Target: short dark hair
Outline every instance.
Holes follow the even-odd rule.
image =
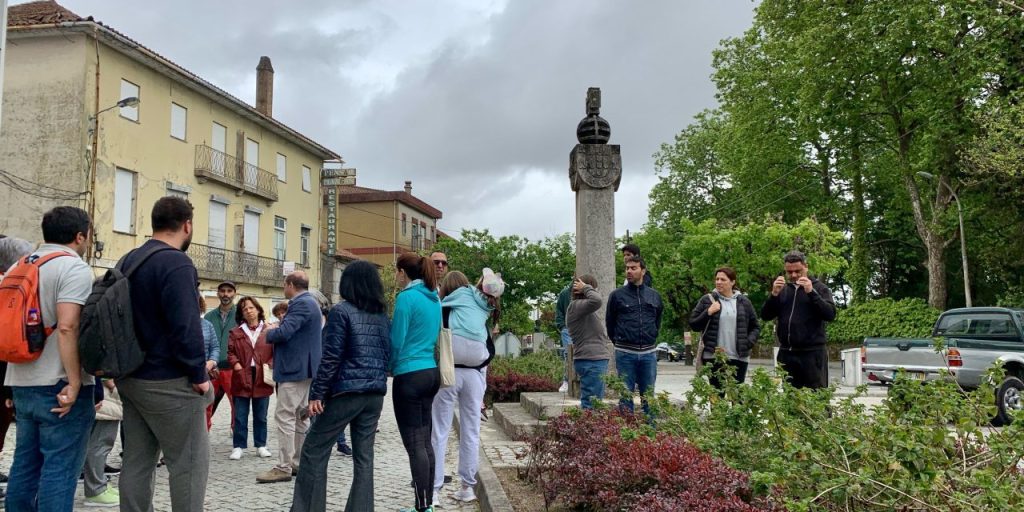
[[[265,322],[265,314],[263,308],[256,299],[250,296],[243,296],[238,302],[236,308],[236,321],[239,326],[246,322],[243,315],[243,308],[246,301],[251,301],[258,312],[258,320],[261,322]]]
[[[165,196],[156,201],[151,212],[152,232],[174,232],[179,231],[186,222],[193,220],[193,207],[190,202],[182,198],[174,196]]]
[[[291,284],[296,288],[302,290],[309,290],[309,281],[308,277],[303,274],[294,272],[285,277],[285,284]]]
[[[67,244],[74,242],[78,234],[89,234],[91,226],[90,218],[87,212],[79,208],[70,206],[58,206],[45,213],[41,223],[44,243]]]
[[[631,263],[638,263],[641,269],[647,269],[644,259],[640,256],[635,255],[626,259],[625,262],[626,264]]]
[[[798,250],[792,250],[784,255],[783,259],[784,263],[802,263],[806,265],[807,261],[804,253]]]
[[[280,302],[275,304],[272,309],[272,313],[275,317],[279,314],[286,314],[288,309],[288,302]]]
[[[370,313],[383,313],[386,308],[383,284],[376,266],[368,261],[358,260],[347,265],[342,274],[339,286],[339,293],[344,300],[351,303],[360,310]]]
[[[716,269],[714,274],[717,278],[717,273],[722,273],[726,275],[728,279],[734,282],[738,286],[737,274],[733,268],[727,266],[723,266]]]
[[[629,252],[635,256],[639,256],[641,255],[639,246],[635,244],[631,243],[627,243],[621,248],[620,252]]]

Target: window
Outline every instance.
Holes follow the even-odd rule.
[[[412,224],[412,233],[411,250],[419,250],[421,247],[421,243],[419,225],[414,218]]]
[[[300,264],[305,267],[309,267],[309,248],[310,244],[311,228],[303,226],[300,232]]]
[[[256,189],[258,181],[259,153],[259,143],[251,139],[246,138],[245,143],[245,151],[244,160],[247,164],[244,170],[244,177],[245,185]]]
[[[406,214],[403,213],[401,216],[401,227],[402,235],[405,236],[407,235],[407,218]]]
[[[126,80],[121,79],[121,85],[120,96],[119,100],[131,97],[140,98],[140,93],[139,86]],[[120,116],[133,121],[139,121],[139,114],[138,105],[134,106],[127,106],[119,108]]]
[[[171,103],[171,126],[170,135],[175,138],[184,141],[186,140],[187,109],[175,103]]]
[[[241,246],[244,251],[249,254],[258,254],[260,213],[247,209],[244,213],[243,238]]]
[[[311,170],[308,166],[302,165],[302,187],[303,191],[307,192],[311,192]]]
[[[275,240],[274,238],[275,259],[280,260],[286,260],[286,219],[275,216],[274,220]]]
[[[226,127],[213,121],[212,126],[211,145],[212,149],[216,150],[222,153],[226,153]]]
[[[277,152],[276,157],[276,161],[277,179],[282,182],[287,182],[287,157]]]
[[[435,227],[431,225],[430,230],[430,242],[432,243],[436,243],[436,234]]]
[[[226,233],[227,205],[219,201],[211,200],[209,204],[208,245],[213,248],[224,249],[226,246]]]
[[[135,230],[136,186],[136,173],[128,170],[117,168],[115,172],[114,210],[113,229],[118,232],[134,234]]]

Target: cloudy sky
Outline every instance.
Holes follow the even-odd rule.
[[[412,179],[415,194],[445,212],[439,227],[455,235],[462,228],[488,228],[496,234],[520,234],[534,239],[574,230],[574,199],[568,183],[567,167],[588,86],[602,87],[602,116],[612,124],[612,142],[622,146],[624,174],[616,200],[616,234],[642,227],[647,215],[648,192],[656,180],[652,154],[686,125],[695,113],[715,105],[710,54],[721,39],[741,34],[751,23],[754,5],[750,0],[649,0],[639,1],[549,0],[420,0],[188,1],[164,2],[59,0],[66,8],[104,22],[246,101],[255,102],[255,67],[261,55],[271,56],[275,70],[274,117],[343,155],[347,166],[357,168],[359,185],[394,190]]]

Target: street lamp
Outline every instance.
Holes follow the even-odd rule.
[[[965,303],[967,307],[972,307],[972,302],[969,277],[968,262],[963,213],[961,203],[954,189],[947,183],[940,179],[939,182],[949,191],[957,206],[958,214],[963,274],[965,297]],[[934,180],[935,176],[933,174],[923,171],[918,171],[917,175],[927,180]]]
[[[134,107],[140,104],[140,100],[137,96],[123,98],[113,105],[98,111],[93,115],[89,117],[89,124],[88,129],[89,139],[89,171],[90,177],[88,214],[90,219],[95,223],[95,199],[97,164],[98,136],[98,119],[99,115],[115,108]],[[93,234],[93,244],[90,244],[89,252],[90,250],[89,260],[98,257],[97,254],[102,255],[103,247],[103,242],[96,240],[95,231]]]

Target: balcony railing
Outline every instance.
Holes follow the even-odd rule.
[[[278,197],[277,186],[278,181],[275,174],[243,161],[205,145],[197,145],[195,153],[195,175],[200,178],[213,180],[233,188],[259,196],[271,201],[277,201]]]
[[[283,286],[284,277],[283,272],[283,261],[275,259],[237,251],[222,249],[200,244],[192,243],[185,253],[191,258],[201,278],[219,281],[227,280],[242,283],[247,283],[265,286]]]

